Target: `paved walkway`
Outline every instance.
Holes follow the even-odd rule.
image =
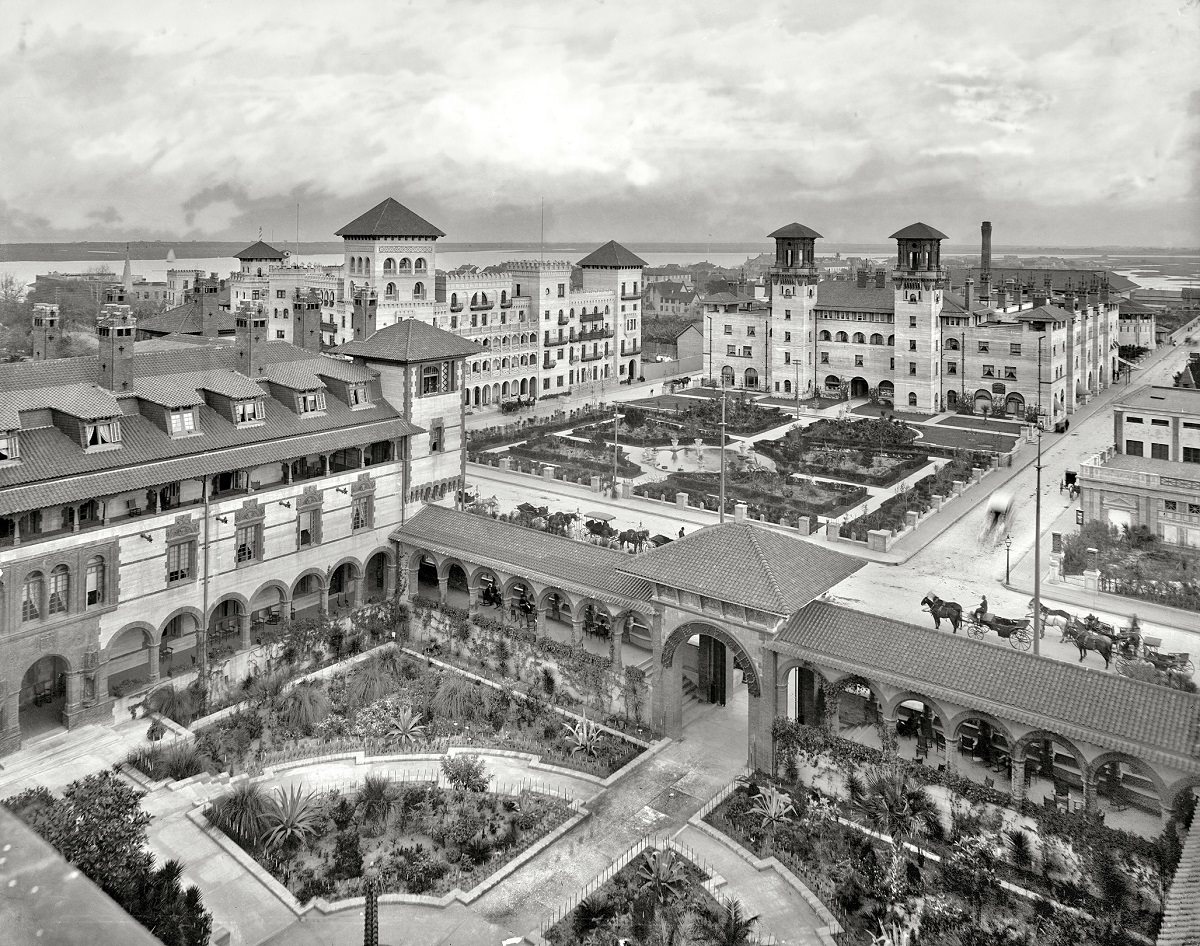
[[[684,739],[673,743],[608,790],[569,775],[530,770],[522,761],[488,756],[488,768],[500,786],[533,778],[586,802],[592,814],[554,844],[543,850],[470,906],[457,904],[441,909],[382,903],[380,909],[381,939],[390,943],[465,944],[495,943],[533,931],[607,865],[645,835],[687,833],[682,840],[709,861],[728,884],[721,892],[741,898],[751,914],[761,914],[762,932],[774,935],[780,944],[815,944],[814,930],[820,923],[799,895],[773,873],[757,871],[734,852],[687,825],[687,820],[704,802],[744,769],[748,697],[741,687],[728,707],[700,705],[689,709]],[[217,925],[231,930],[231,946],[258,944],[340,944],[357,939],[362,927],[362,910],[348,910],[326,916],[312,913],[300,920],[185,816],[187,811],[221,792],[221,786],[208,784],[154,792],[144,803],[155,818],[150,830],[152,848],[161,857],[178,857],[187,864],[186,879],[199,884]],[[302,784],[309,788],[328,788],[359,781],[367,772],[381,769],[397,776],[430,771],[430,761],[359,766],[344,762],[330,763],[268,780],[267,787]]]
[[[73,781],[122,761],[132,750],[149,744],[145,736],[149,722],[143,719],[134,720],[126,719],[118,724],[94,724],[70,730],[62,729],[33,740],[28,740],[20,750],[0,758],[0,800],[35,786],[44,786],[58,792]]]

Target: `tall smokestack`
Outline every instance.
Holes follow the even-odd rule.
[[[990,272],[991,265],[992,233],[992,226],[990,221],[984,221],[981,225],[981,252],[980,267],[983,272]]]

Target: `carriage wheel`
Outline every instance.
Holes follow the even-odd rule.
[[[1180,674],[1188,678],[1192,677],[1195,671],[1194,665],[1190,657],[1181,665],[1176,668],[1175,672]]]
[[[1117,673],[1124,675],[1126,674],[1126,668],[1130,661],[1129,659],[1123,656],[1117,656],[1114,660],[1114,667]]]
[[[985,626],[974,622],[967,627],[967,634],[974,639],[981,639],[986,635],[987,629]]]
[[[1022,651],[1028,651],[1032,643],[1032,634],[1027,628],[1019,631],[1015,631],[1010,635],[1009,642],[1014,649],[1018,649]]]

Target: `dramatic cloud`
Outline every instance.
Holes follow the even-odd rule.
[[[838,242],[877,241],[912,219],[925,219],[961,242],[973,242],[981,218],[995,221],[998,243],[1200,244],[1200,194],[1194,173],[1200,124],[1192,50],[1200,46],[1200,7],[1179,0],[1099,1],[1067,6],[1032,0],[965,6],[945,0],[873,6],[763,0],[563,3],[540,0],[377,4],[362,16],[331,3],[105,3],[100,17],[91,2],[8,0],[0,9],[0,92],[7,122],[0,143],[0,240],[164,237],[289,238],[301,204],[302,238],[319,239],[390,193],[446,230],[452,242],[537,239],[543,198],[549,239],[755,240],[784,222],[800,218]]]

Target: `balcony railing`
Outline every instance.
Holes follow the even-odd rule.
[[[500,309],[510,309],[513,305],[513,301],[510,299],[500,301]]]
[[[639,342],[630,346],[621,345],[621,355],[624,356],[639,354],[642,350]]]
[[[557,359],[549,355],[545,355],[541,366],[545,369],[551,369],[557,366]]]
[[[585,312],[580,314],[580,322],[586,322],[602,320],[606,318],[606,314],[597,312],[589,313]]]
[[[579,334],[579,340],[584,342],[594,340],[600,340],[614,337],[614,328],[603,328],[581,331]]]
[[[484,311],[491,310],[494,306],[494,302],[490,300],[485,302],[472,302],[470,306],[471,311]]]
[[[642,299],[642,294],[639,292],[622,292],[620,297],[622,301],[636,301]]]
[[[462,312],[464,308],[463,303],[451,304],[449,311],[453,313]]]
[[[561,326],[567,326],[570,322],[570,316],[563,314],[558,316],[557,324]]]
[[[599,360],[607,356],[606,353],[598,352],[589,353],[584,351],[580,356],[580,362],[587,362]]]

